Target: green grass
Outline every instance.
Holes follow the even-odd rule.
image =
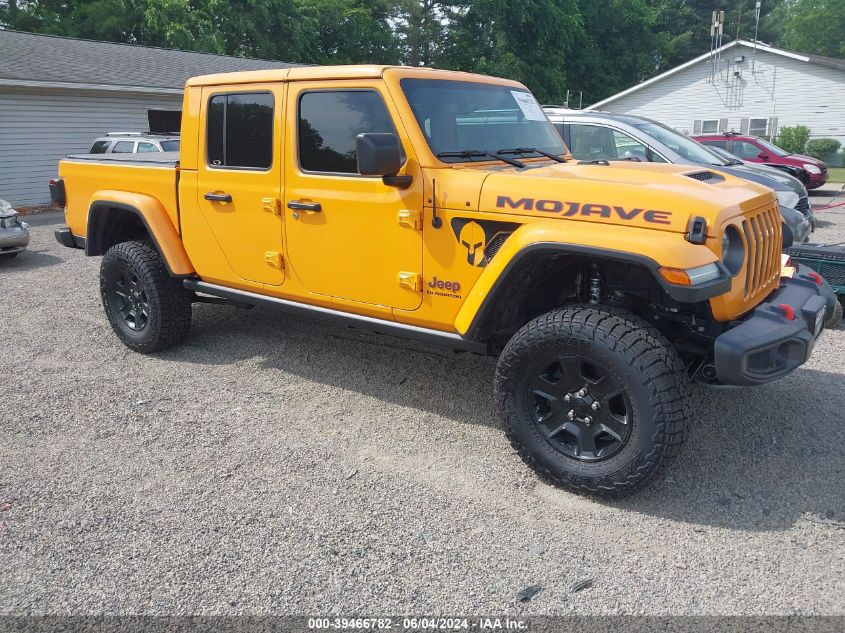
[[[845,183],[845,167],[837,167],[833,168],[828,168],[828,181],[835,183]]]

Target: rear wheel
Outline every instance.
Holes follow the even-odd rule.
[[[560,485],[579,492],[608,497],[624,496],[643,486],[672,463],[681,446],[690,410],[686,371],[674,348],[653,328],[638,318],[591,306],[554,310],[528,323],[515,334],[502,353],[497,367],[495,393],[509,439],[524,461],[542,475]]]
[[[101,266],[100,283],[103,306],[112,328],[123,343],[136,352],[151,353],[179,344],[188,333],[191,319],[191,295],[178,280],[171,277],[160,254],[150,243],[139,241],[129,241],[112,246],[104,255]]]

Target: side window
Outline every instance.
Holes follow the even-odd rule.
[[[570,128],[571,152],[574,158],[581,160],[609,160],[617,158],[615,142],[613,132],[609,129],[591,125],[572,124]]]
[[[393,123],[383,100],[377,92],[369,90],[351,91],[324,91],[303,93],[299,99],[298,120],[298,150],[301,169],[307,171],[348,174],[357,174],[356,135],[363,133],[396,133]]]
[[[649,160],[649,156],[650,152],[645,145],[625,133],[613,130],[614,145],[615,144],[616,157],[624,159],[629,151],[635,157],[643,161]]]
[[[159,151],[155,144],[148,142],[144,142],[139,142],[137,152],[140,153],[157,152]]]
[[[91,154],[101,154],[106,153],[111,141],[107,140],[101,140],[94,143],[90,151]]]
[[[701,140],[700,142],[705,145],[710,146],[717,147],[727,151],[727,141],[721,140]]]
[[[207,161],[213,167],[225,167],[266,170],[272,166],[273,138],[273,121],[274,101],[272,93],[233,93],[211,96],[207,113]]]
[[[758,155],[761,151],[760,148],[750,142],[738,140],[733,140],[733,149],[732,153],[741,158],[746,159],[758,159]]]
[[[112,150],[112,153],[133,153],[134,149],[135,141],[118,141]]]

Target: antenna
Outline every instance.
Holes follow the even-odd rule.
[[[432,178],[432,219],[431,224],[433,228],[438,229],[442,226],[442,220],[437,214],[436,186],[436,181]]]
[[[724,11],[713,11],[711,17],[711,23],[710,28],[711,40],[710,57],[711,61],[710,76],[711,82],[715,81],[716,74],[720,71],[721,65],[721,51],[725,13]]]

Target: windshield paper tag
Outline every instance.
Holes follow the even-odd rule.
[[[510,91],[517,104],[525,116],[526,120],[537,121],[545,121],[546,117],[544,112],[531,93],[520,91]]]

